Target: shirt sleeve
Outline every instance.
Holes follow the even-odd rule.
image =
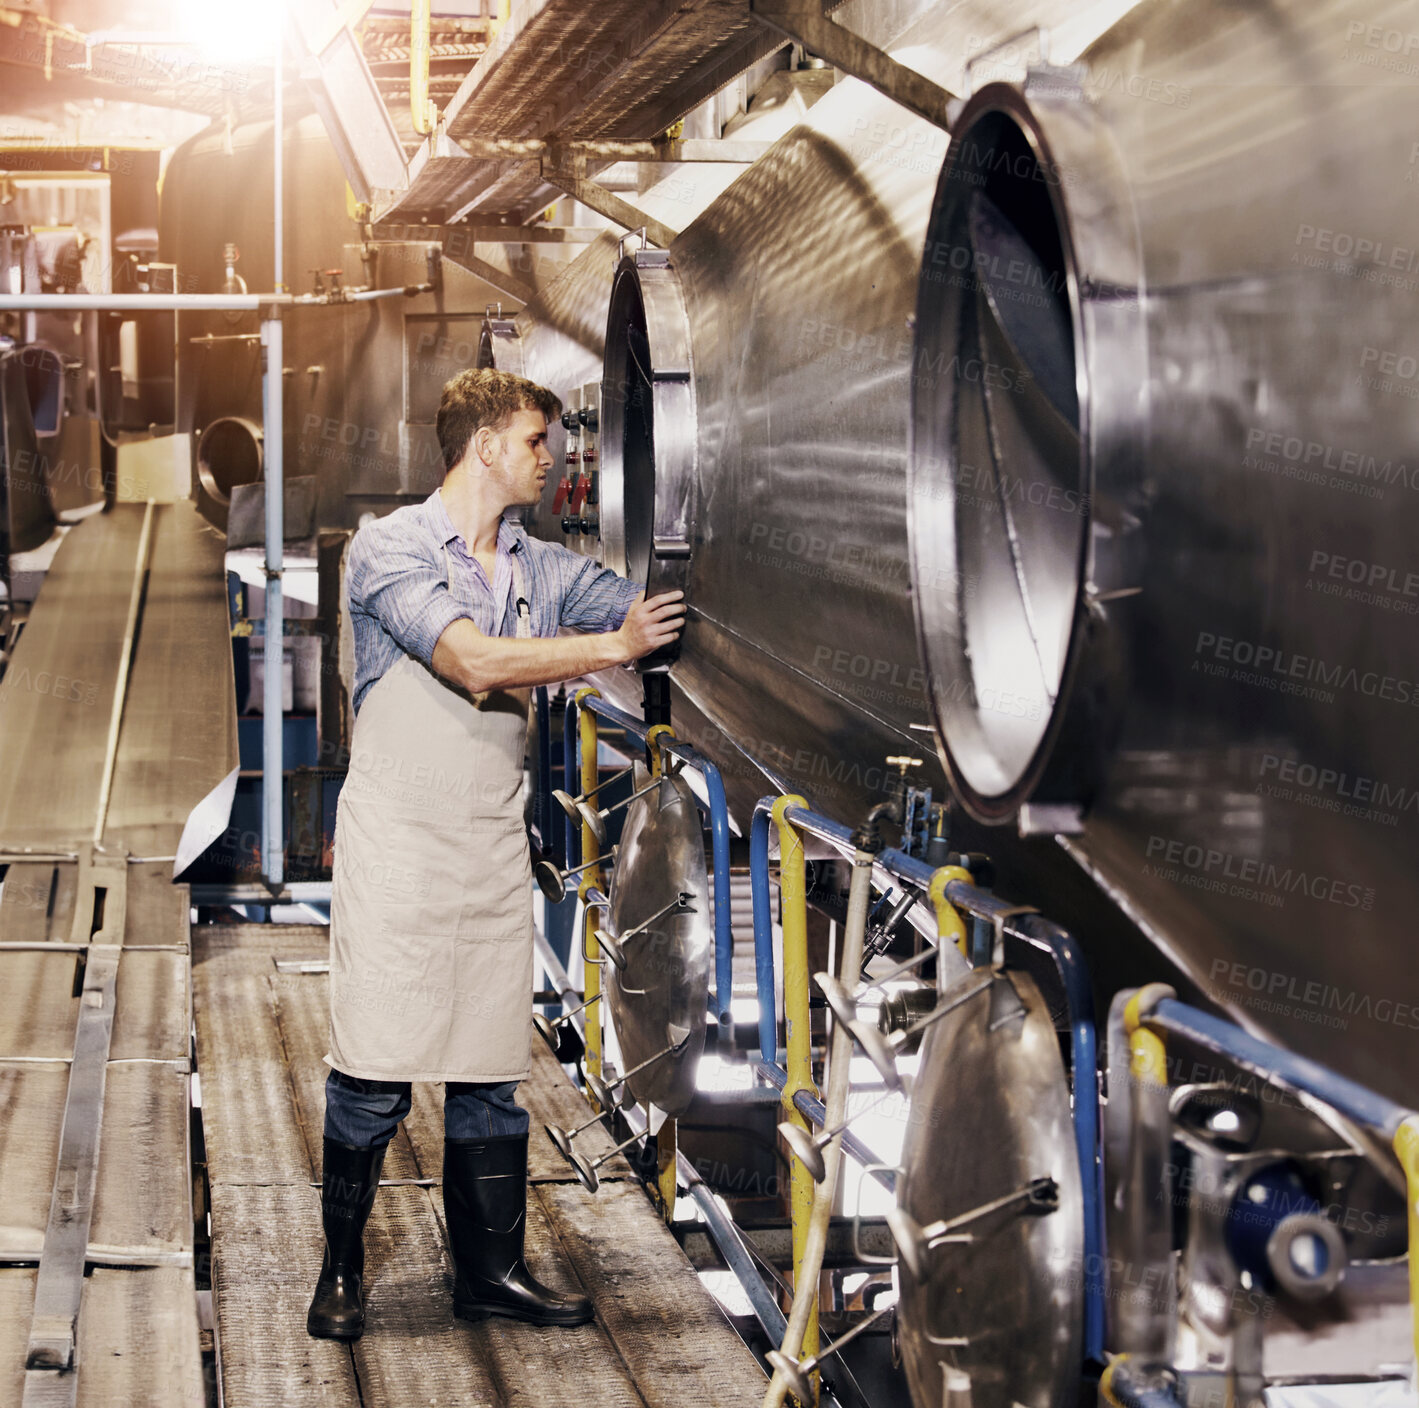
[[[560,612],[560,623],[583,631],[602,632],[618,629],[636,600],[645,590],[644,585],[629,581],[593,560],[556,545],[559,554],[564,555],[559,563],[567,577]]]
[[[350,610],[371,616],[402,650],[431,668],[434,648],[443,631],[455,620],[471,617],[470,611],[458,604],[448,590],[443,571],[415,544],[361,531],[352,542],[347,570]]]

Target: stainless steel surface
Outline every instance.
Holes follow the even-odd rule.
[[[0,773],[0,849],[69,848],[91,836],[99,799],[109,710],[120,669],[127,593],[114,594],[112,583],[132,581],[144,506],[122,504],[105,514],[90,517],[68,531],[0,685],[0,724],[10,762]],[[139,631],[130,670],[104,842],[140,854],[172,856],[191,812],[237,765],[235,700],[220,541],[188,503],[157,506]]]
[[[645,248],[622,260],[614,275],[608,312],[602,393],[601,542],[603,561],[612,569],[646,585],[648,595],[685,588],[690,575],[691,538],[697,517],[697,432],[690,333],[683,286],[664,252]],[[671,648],[640,662],[640,668],[667,662],[676,652]]]
[[[1057,1186],[1056,1210],[1022,1210],[1018,1202],[970,1222],[963,1233],[924,1253],[924,1275],[898,1261],[902,1353],[913,1398],[918,1406],[939,1403],[944,1366],[970,1374],[973,1408],[1060,1408],[1076,1401],[1081,1347],[1084,1255],[1080,1175],[1074,1146],[1069,1090],[1049,1009],[1030,978],[1015,972],[1008,976],[1025,1007],[1024,1015],[994,1026],[989,997],[976,997],[927,1029],[897,1185],[897,1204],[922,1228],[966,1213],[1047,1177]]]
[[[602,975],[624,1067],[628,1070],[668,1047],[679,1048],[627,1081],[636,1100],[653,1103],[672,1116],[683,1113],[693,1098],[707,1015],[709,973],[713,944],[702,820],[692,793],[682,777],[662,777],[658,788],[633,805],[628,813],[611,888],[607,926],[614,937],[625,934],[668,905],[676,909],[623,943],[623,968],[608,964]],[[689,896],[689,908],[678,907],[681,895]]]
[[[1412,28],[1407,7],[1333,0],[1252,11],[1144,4],[1084,53],[1082,89],[1067,75],[978,92],[957,126],[963,180],[939,189],[931,237],[945,278],[921,281],[916,354],[930,359],[967,341],[1004,370],[1033,373],[1023,394],[964,386],[958,399],[918,387],[913,497],[917,571],[977,584],[976,594],[917,595],[945,762],[978,817],[1009,820],[1023,797],[1092,807],[1070,853],[1154,931],[1204,992],[1244,1023],[1398,1099],[1413,1102],[1419,976],[1392,957],[1419,898],[1411,857],[1419,831],[1412,704],[1419,698],[1410,634],[1409,557],[1414,536],[1412,328],[1419,306],[1412,233],[1411,140],[1394,115],[1414,97],[1414,71],[1385,57],[1382,37]],[[978,173],[1015,150],[1042,161],[1029,193]],[[1009,442],[983,443],[979,412],[1009,404]],[[1077,423],[1048,393],[1062,377],[1077,394]],[[991,231],[981,221],[982,195],[1011,215]],[[967,250],[987,277],[950,277]],[[1021,495],[1011,522],[1000,503],[1006,478]],[[990,693],[1024,702],[1029,717],[1015,719]],[[1021,231],[1034,247],[1008,262]]]
[[[685,300],[696,443],[686,451],[655,445],[656,502],[620,510],[686,529],[690,558],[657,564],[669,583],[686,585],[690,614],[673,670],[677,730],[719,763],[740,826],[765,789],[793,789],[833,816],[851,816],[882,794],[885,756],[924,751],[911,726],[929,721],[924,672],[918,666],[909,584],[906,476],[909,392],[913,376],[938,374],[913,365],[910,325],[933,181],[946,148],[946,135],[855,80],[844,80],[811,107],[805,119],[685,229],[669,250],[669,271]],[[988,7],[937,7],[913,16],[894,9],[869,35],[921,71],[958,70],[960,56],[1001,35],[1005,21]],[[597,683],[623,707],[639,707],[639,682],[610,672]],[[1039,4],[1009,17],[1020,26],[1061,13],[1064,6]],[[614,522],[617,509],[608,474],[602,520]],[[613,435],[602,434],[603,463],[618,454]],[[608,348],[607,385],[618,386],[613,348]],[[934,767],[924,782],[943,784]],[[608,561],[619,544],[607,538]]]

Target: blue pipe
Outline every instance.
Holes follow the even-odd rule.
[[[1261,1078],[1290,1088],[1293,1092],[1312,1097],[1356,1123],[1377,1132],[1390,1142],[1401,1124],[1413,1114],[1411,1110],[1336,1073],[1314,1061],[1253,1037],[1231,1022],[1172,999],[1163,999],[1144,1017],[1147,1024],[1188,1039],[1216,1055],[1230,1059]]]
[[[733,990],[732,960],[733,944],[730,875],[730,832],[725,791],[720,769],[689,745],[668,739],[662,745],[662,752],[679,758],[698,769],[704,779],[708,794],[712,837],[712,855],[715,915],[715,1004],[718,1021],[723,1026],[732,1023],[731,1001]]]
[[[590,709],[591,712],[644,741],[649,727],[641,720],[598,697],[593,697],[586,700],[581,707]]]
[[[570,701],[564,711],[563,728],[564,789],[572,798],[581,795],[580,780],[579,734],[577,710]],[[563,852],[568,866],[580,863],[585,857],[580,854],[581,829],[557,806],[557,813],[562,816],[563,832]]]
[[[761,1059],[768,1066],[775,1067],[777,1054],[777,1012],[771,907],[768,874],[768,849],[770,814],[774,798],[763,798],[756,805],[752,820],[750,840],[750,867],[755,959],[755,974]]]

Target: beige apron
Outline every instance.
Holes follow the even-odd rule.
[[[330,1064],[350,1076],[382,1080],[498,1082],[523,1079],[529,1072],[533,973],[531,876],[521,797],[530,690],[468,696],[406,654],[369,689],[355,721],[350,768],[337,805],[331,913]],[[512,589],[520,604],[526,598],[519,554],[512,554]],[[517,637],[530,637],[530,615],[519,607]],[[452,564],[445,546],[445,564],[453,590]]]

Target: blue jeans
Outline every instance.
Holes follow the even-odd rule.
[[[411,1107],[411,1083],[360,1079],[332,1069],[326,1083],[325,1137],[353,1147],[382,1147],[388,1144]],[[516,1081],[500,1083],[447,1083],[445,1098],[445,1135],[451,1139],[510,1136],[528,1132],[529,1113],[515,1102]]]

